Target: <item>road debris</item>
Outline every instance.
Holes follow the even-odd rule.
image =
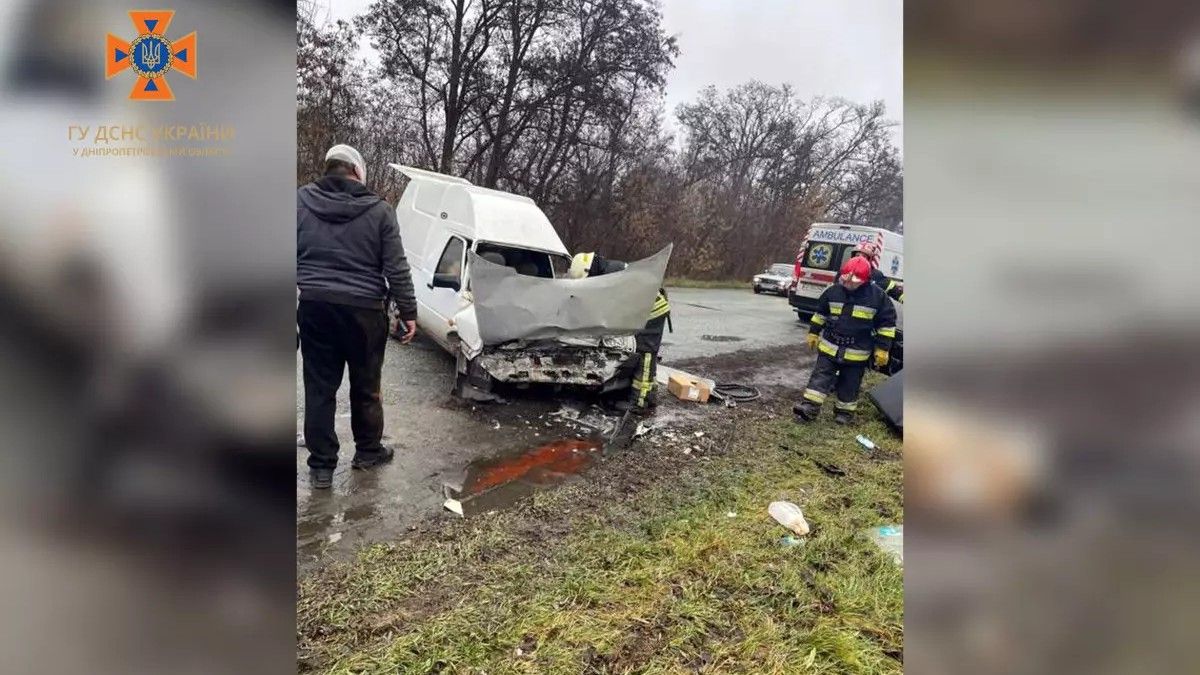
[[[716,382],[711,379],[705,378],[665,365],[659,364],[656,373],[656,381],[661,385],[665,386],[669,384],[670,378],[674,375],[679,375],[685,378],[702,382],[710,391],[716,388]]]
[[[862,435],[858,435],[856,439],[858,443],[869,450],[875,450],[876,446],[871,440],[866,437]]]
[[[667,391],[680,400],[707,403],[712,390],[704,381],[681,374],[672,374],[668,380]]]
[[[810,531],[810,527],[804,517],[800,508],[796,504],[785,501],[777,501],[771,503],[768,508],[768,512],[776,522],[800,536],[806,536]]]
[[[903,566],[903,524],[899,525],[889,525],[871,528],[864,533],[879,549],[893,558],[897,565]]]
[[[757,399],[761,396],[760,392],[757,388],[746,385],[734,383],[722,383],[712,387],[712,397],[725,403],[727,407],[736,407],[737,403],[741,403],[753,401]]]
[[[456,514],[461,517],[464,516],[464,510],[461,502],[452,498],[447,498],[443,505],[444,508]]]
[[[816,459],[810,458],[814,465],[815,465],[827,474],[836,477],[841,477],[846,475],[845,470],[838,466],[833,464],[826,463]]]
[[[789,534],[782,537],[779,541],[779,543],[782,547],[787,548],[803,545],[806,540]]]

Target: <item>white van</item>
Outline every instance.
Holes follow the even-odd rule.
[[[903,282],[903,235],[884,229],[860,225],[815,223],[810,228],[803,241],[795,259],[793,288],[789,294],[789,302],[801,320],[807,321],[815,311],[818,299],[823,291],[833,283],[840,268],[852,255],[854,247],[861,242],[874,241],[880,248],[880,270],[888,277],[899,283]]]
[[[634,356],[634,333],[644,326],[669,260],[669,248],[651,258],[631,263],[626,271],[591,279],[565,279],[572,258],[543,211],[529,198],[476,186],[464,179],[394,164],[389,166],[410,179],[396,206],[401,237],[412,274],[418,308],[418,328],[458,359],[457,394],[487,398],[493,383],[573,385],[606,392],[630,387],[627,369],[621,368]]]

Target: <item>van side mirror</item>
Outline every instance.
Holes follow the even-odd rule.
[[[434,275],[431,287],[446,288],[451,289],[457,292],[461,289],[461,283],[458,275],[446,273],[447,274],[436,274]]]

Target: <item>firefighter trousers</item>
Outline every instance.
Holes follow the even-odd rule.
[[[644,329],[636,335],[636,351],[632,381],[632,403],[635,408],[644,409],[655,406],[657,385],[656,379],[658,352],[661,346],[666,320],[665,315],[651,320]]]
[[[820,354],[812,371],[809,381],[803,394],[802,406],[811,413],[818,412],[825,400],[832,391],[836,394],[835,408],[838,412],[853,413],[857,408],[861,385],[866,369],[866,364],[851,364],[839,363],[825,354]]]

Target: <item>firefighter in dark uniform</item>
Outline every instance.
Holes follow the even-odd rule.
[[[857,407],[862,380],[871,358],[880,369],[887,364],[891,344],[896,334],[896,315],[895,308],[882,289],[870,281],[872,265],[864,257],[854,256],[843,265],[837,282],[825,290],[819,298],[806,341],[807,347],[818,350],[818,357],[800,403],[793,408],[800,421],[807,422],[816,419],[825,400],[831,392],[836,394],[835,423],[849,424]]]
[[[879,268],[880,250],[878,244],[868,241],[864,241],[855,246],[852,253],[852,257],[860,256],[866,258],[871,265],[871,282],[878,286],[893,300],[900,303],[904,303],[904,293],[903,286],[886,276]]]
[[[656,395],[657,385],[656,378],[658,355],[664,332],[669,323],[670,306],[665,289],[660,288],[644,328],[635,334],[635,357],[632,361],[633,368],[631,393],[628,403],[636,412],[645,413],[652,411],[657,405]],[[607,259],[593,253],[581,253],[574,256],[568,276],[572,278],[592,277],[623,270],[628,266],[625,262]]]

